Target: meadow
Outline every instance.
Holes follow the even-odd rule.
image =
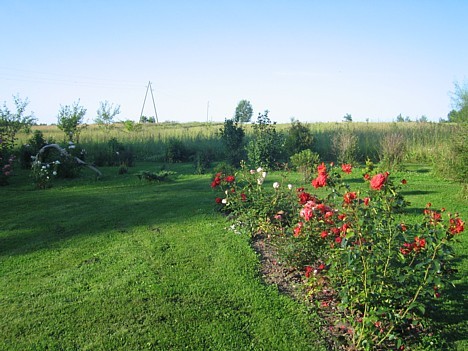
[[[454,134],[460,129],[460,125],[452,124],[406,122],[404,123],[304,123],[311,131],[314,137],[314,151],[318,153],[322,160],[330,161],[334,159],[332,144],[332,138],[339,131],[350,131],[358,137],[358,160],[362,162],[369,158],[375,161],[379,159],[379,146],[383,136],[393,133],[401,133],[404,137],[406,146],[405,155],[405,162],[420,163],[431,163],[437,155],[446,151]],[[128,131],[123,124],[115,124],[113,129],[107,130],[96,125],[90,125],[84,129],[80,137],[80,143],[91,155],[106,147],[106,143],[113,138],[130,147],[140,160],[161,160],[164,156],[167,142],[174,139],[179,140],[193,153],[207,151],[212,152],[214,161],[221,161],[223,157],[223,148],[219,135],[224,123],[186,123],[182,124],[166,122],[159,124],[144,124],[140,130],[134,131]],[[46,139],[53,140],[59,142],[64,140],[64,133],[55,126],[34,126],[33,130],[40,130]],[[250,140],[252,133],[252,124],[244,125],[246,136],[246,143]],[[277,124],[276,129],[280,132],[286,132],[291,124]],[[19,143],[26,143],[29,135],[21,134],[19,138]]]
[[[233,233],[227,219],[216,211],[210,182],[214,167],[224,159],[218,133],[223,124],[180,124],[144,125],[141,131],[131,132],[118,125],[108,132],[91,125],[81,133],[79,146],[85,148],[90,162],[98,151],[107,149],[113,137],[135,153],[135,165],[122,175],[118,173],[118,166],[100,168],[104,175],[98,180],[91,171],[83,170],[79,178],[54,180],[51,188],[36,190],[28,169],[17,169],[8,186],[1,187],[0,260],[0,336],[0,349],[9,350],[297,350],[327,350],[327,343],[320,319],[311,307],[280,292],[276,286],[266,284],[259,273],[260,259],[251,247],[251,238]],[[449,148],[451,137],[458,126],[424,123],[365,124],[355,123],[341,124],[322,123],[309,125],[314,135],[316,150],[324,160],[333,160],[331,140],[337,130],[350,129],[359,135],[360,160],[379,158],[378,144],[383,135],[399,130],[407,140],[405,165],[391,176],[409,181],[402,195],[411,203],[402,216],[404,222],[414,222],[430,201],[434,208],[442,208],[468,218],[468,204],[461,192],[461,183],[445,180],[432,173],[435,155]],[[456,260],[455,285],[447,289],[439,303],[441,309],[434,318],[447,349],[464,350],[468,347],[466,298],[468,283],[467,237],[464,232],[455,246]],[[187,162],[170,163],[164,162],[170,140],[180,140],[192,156]],[[146,170],[156,172],[162,169],[177,172],[168,182],[148,182],[137,177],[138,173]],[[193,154],[207,150],[212,154],[211,165],[204,174],[198,174]],[[63,143],[63,133],[54,126],[34,126],[48,139]],[[360,169],[346,179],[352,183],[360,179]],[[292,178],[298,185],[302,182],[300,174],[293,174]],[[280,178],[280,173],[274,173],[267,185]],[[21,135],[18,144],[25,143],[29,136]],[[247,138],[251,137],[251,127],[246,125]],[[288,125],[277,125],[278,130],[287,130]]]

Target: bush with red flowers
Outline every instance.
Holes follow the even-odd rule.
[[[464,222],[457,214],[434,210],[428,203],[419,224],[401,223],[398,214],[407,204],[400,192],[406,181],[401,181],[395,184],[388,172],[365,176],[364,181],[369,183],[365,190],[353,190],[343,181],[340,173],[350,174],[352,166],[346,163],[340,167],[323,163],[317,167],[317,175],[311,183],[312,187],[301,187],[294,190],[292,186],[284,186],[286,179],[270,188],[264,184],[266,173],[262,170],[242,170],[231,183],[223,174],[216,175],[212,182],[224,192],[223,198],[218,197],[217,202],[232,215],[237,230],[253,234],[261,232],[281,237],[280,244],[288,247],[291,254],[284,258],[295,269],[303,272],[304,289],[307,300],[315,305],[319,313],[323,315],[335,337],[343,347],[360,350],[401,349],[430,339],[429,319],[426,309],[433,299],[442,298],[444,287],[450,283],[451,264],[453,256],[451,244],[464,229]],[[313,189],[327,188],[328,194],[322,197],[313,194]]]

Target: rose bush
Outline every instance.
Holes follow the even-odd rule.
[[[363,181],[369,184],[354,191],[342,179],[342,173],[352,173],[352,164],[344,164],[338,167],[321,163],[308,191],[307,186],[295,189],[284,180],[265,187],[266,174],[263,169],[251,170],[243,169],[234,176],[218,174],[213,178],[212,187],[220,190],[223,195],[217,197],[216,201],[221,210],[229,214],[236,231],[255,235],[259,233],[281,238],[278,243],[289,247],[288,263],[304,273],[304,290],[308,299],[328,321],[330,329],[342,344],[347,344],[349,348],[362,350],[389,349],[403,349],[422,342],[429,333],[429,319],[426,309],[433,299],[443,297],[443,289],[450,281],[452,250],[451,243],[464,229],[464,222],[457,214],[434,210],[429,203],[417,224],[401,223],[398,213],[408,204],[400,193],[400,188],[407,183],[405,179],[395,185],[388,172],[371,175],[366,173]],[[313,195],[312,189],[327,188],[326,196]]]

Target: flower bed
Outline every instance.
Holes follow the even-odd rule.
[[[350,174],[353,170],[351,164],[338,166],[322,163],[317,168],[316,176],[309,186],[293,187],[286,178],[267,187],[267,172],[261,168],[250,170],[244,166],[236,175],[217,173],[210,185],[220,193],[216,198],[217,207],[231,217],[233,231],[271,240],[279,257],[275,259],[270,252],[266,259],[271,267],[278,267],[276,274],[283,274],[283,281],[297,282],[297,272],[301,272],[301,296],[314,306],[323,317],[335,347],[364,350],[395,349],[401,350],[431,342],[430,319],[426,311],[434,299],[442,298],[445,285],[450,284],[453,253],[451,243],[464,229],[464,222],[456,214],[434,209],[428,203],[418,223],[401,223],[399,214],[408,204],[399,191],[407,183],[404,179],[396,184],[388,172],[364,174],[363,181],[368,183],[365,190],[354,190],[342,180],[343,173]],[[324,196],[313,195],[313,188],[327,190]],[[265,244],[257,242],[257,249],[265,254]]]

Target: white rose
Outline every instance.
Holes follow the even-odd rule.
[[[275,182],[274,181],[273,186],[274,189],[278,189],[280,186],[279,182]]]
[[[291,190],[292,190],[293,186],[292,184],[288,184],[288,189]]]

